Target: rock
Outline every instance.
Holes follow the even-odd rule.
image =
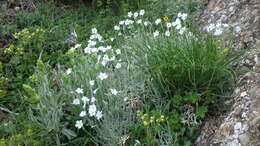
[[[250,141],[250,135],[248,133],[244,133],[240,135],[239,136],[239,141],[242,146],[247,146]]]

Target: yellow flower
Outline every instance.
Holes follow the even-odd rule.
[[[156,119],[152,116],[150,119],[150,123],[153,123],[155,120]]]
[[[27,132],[27,134],[28,136],[32,136],[33,134],[33,130],[32,129],[28,129]]]
[[[168,16],[164,16],[163,19],[164,21],[168,21],[169,19],[169,17]]]
[[[143,123],[144,126],[148,126],[149,124],[149,122],[145,121]]]
[[[3,138],[1,139],[0,140],[0,146],[6,146],[5,139]]]
[[[18,40],[20,33],[14,33],[13,36],[16,40],[17,38]]]
[[[7,48],[6,48],[5,52],[8,53],[12,53],[14,49],[14,45],[11,45]]]
[[[229,48],[224,48],[223,53],[225,54],[229,53]]]

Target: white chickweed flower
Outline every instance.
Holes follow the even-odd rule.
[[[76,44],[75,47],[76,50],[78,48],[81,47],[81,44]]]
[[[128,12],[128,16],[130,19],[133,15],[133,14],[130,10],[130,12]]]
[[[93,80],[89,81],[89,84],[92,86],[96,85],[95,84],[95,82],[96,81]]]
[[[70,68],[69,67],[66,71],[67,76],[68,75],[72,73],[72,69]]]
[[[181,24],[180,24],[176,26],[176,29],[179,30],[182,28]]]
[[[142,22],[142,20],[140,19],[136,21],[137,24],[141,24]]]
[[[117,63],[115,67],[116,69],[120,69],[122,67],[121,63]]]
[[[186,31],[186,28],[184,27],[179,30],[179,34],[183,35],[182,34]]]
[[[153,34],[154,38],[155,37],[159,36],[160,33],[157,29]]]
[[[120,20],[119,25],[124,25],[125,23],[125,21],[121,21]]]
[[[145,10],[140,10],[139,15],[142,16],[145,14]]]
[[[119,31],[120,29],[120,27],[116,25],[114,26],[114,30]]]
[[[214,33],[215,36],[217,36],[221,35],[223,31],[221,30],[223,29],[217,28]]]
[[[79,94],[83,94],[83,89],[82,88],[78,88],[74,91]]]
[[[135,12],[134,14],[134,18],[137,18],[139,14],[137,13],[139,12]]]
[[[80,103],[80,100],[78,99],[74,99],[72,103],[72,104],[77,105],[81,104]]]
[[[181,25],[181,21],[178,17],[173,23],[172,21],[172,26],[174,26]]]
[[[166,24],[167,28],[173,27],[172,26],[172,24],[170,23],[168,23]]]
[[[148,25],[148,21],[145,21],[144,24],[144,26],[147,26]]]
[[[102,80],[106,79],[107,77],[108,79],[108,75],[105,73],[103,73],[101,72],[98,77],[99,78]]]
[[[117,49],[116,52],[117,55],[121,54],[121,50],[119,49]]]
[[[115,89],[110,89],[110,90],[113,95],[117,95],[118,93],[119,92]]]
[[[91,49],[88,47],[87,46],[84,50],[84,53],[89,54],[91,53]]]
[[[168,31],[166,31],[165,34],[165,36],[169,37],[170,36],[170,32]]]
[[[82,117],[86,116],[86,111],[81,111],[80,115],[78,116]]]
[[[81,129],[83,127],[83,123],[82,120],[77,120],[79,121],[76,121],[75,127],[79,129]]]
[[[93,104],[94,105],[90,105],[88,111],[88,112],[91,117],[94,116],[95,116],[96,112],[97,109],[95,105]]]
[[[160,22],[161,23],[162,20],[160,19],[156,19],[155,23],[157,26]]]
[[[92,97],[91,100],[92,103],[96,101],[96,98],[94,97]]]
[[[98,120],[102,118],[103,116],[102,111],[97,111],[95,116],[97,119]]]
[[[97,29],[96,28],[92,28],[92,31],[91,29],[92,34],[97,34]]]
[[[86,103],[90,101],[90,99],[88,97],[84,96],[80,99],[85,103]]]

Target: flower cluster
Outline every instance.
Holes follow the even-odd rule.
[[[178,33],[182,35],[183,33],[187,31],[187,29],[183,24],[183,22],[187,19],[188,15],[185,13],[178,13],[176,20],[172,22],[168,22],[169,18],[168,16],[163,17],[163,21],[161,18],[156,19],[154,22],[154,24],[155,28],[153,28],[152,21],[146,20],[145,18],[141,18],[144,16],[145,12],[144,10],[141,10],[133,13],[129,11],[126,19],[119,22],[119,24],[114,26],[114,30],[117,31],[118,31],[118,35],[121,36],[123,32],[124,33],[128,31],[125,30],[129,30],[133,28],[137,25],[141,25],[145,27],[147,27],[149,24],[153,29],[151,30],[155,29],[153,32],[153,36],[156,37],[157,37],[160,35],[160,31],[156,29],[160,24],[165,23],[166,29],[166,31],[161,34],[163,34],[167,37],[169,37],[171,35],[171,31],[172,31],[176,30]],[[175,29],[170,29],[173,28]]]
[[[87,112],[89,117],[93,117],[97,119],[98,120],[100,120],[102,117],[103,116],[102,111],[98,110],[96,104],[95,105],[96,99],[97,98],[93,97],[89,98],[85,96],[84,97],[83,95],[81,99],[77,98],[73,100],[72,104],[77,105],[82,105],[82,110],[79,115],[82,119],[83,118],[88,115],[87,114]],[[75,126],[76,127],[79,129],[83,127],[83,120],[77,120]],[[77,88],[75,91],[76,93],[81,95],[84,94],[84,90],[81,88]],[[90,82],[92,84],[93,84],[91,80]]]
[[[141,111],[137,111],[137,116],[141,119],[144,126],[148,126],[156,123],[160,123],[165,121],[165,116],[161,114],[155,114],[151,116],[150,116],[147,114],[142,113]]]
[[[228,26],[228,24],[223,24],[221,23],[213,24],[214,23],[210,24],[209,25],[204,27],[204,30],[208,32],[213,32],[214,35],[217,36],[221,35],[223,32]]]
[[[114,50],[111,45],[106,45],[106,41],[114,41],[114,38],[109,40],[106,40],[99,34],[97,29],[92,27],[91,31],[91,35],[86,46],[86,48],[84,48],[84,53],[87,55],[92,55],[96,57],[95,64],[96,65],[102,68],[103,66],[102,72],[98,72],[96,75],[96,80],[91,80],[91,78],[88,82],[88,87],[90,87],[93,94],[89,96],[93,97],[90,98],[86,96],[83,88],[77,88],[73,91],[71,93],[75,93],[77,98],[75,98],[72,102],[73,105],[81,106],[82,109],[80,113],[79,112],[79,117],[83,119],[77,120],[75,124],[75,127],[79,129],[83,127],[85,121],[84,118],[86,117],[98,120],[101,120],[103,116],[102,110],[98,110],[98,107],[96,103],[97,99],[93,96],[95,96],[99,88],[95,86],[99,86],[101,84],[94,84],[97,82],[101,83],[105,80],[109,78],[109,74],[107,73],[111,72],[111,66],[113,67],[112,71],[115,69],[119,69],[122,67],[121,60],[118,59],[120,54],[121,54],[121,50],[120,49],[116,49]],[[111,95],[115,96],[119,94],[119,90],[112,88],[110,89],[109,90]],[[64,72],[68,76],[72,74],[74,69],[73,68],[69,68]],[[75,46],[70,49],[70,51],[73,51],[85,45],[77,44]],[[115,25],[115,29],[119,29],[116,27]],[[108,64],[111,62],[111,65],[109,65]]]

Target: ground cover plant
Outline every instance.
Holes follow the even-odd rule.
[[[221,46],[217,36],[209,34],[204,34],[197,30],[191,25],[193,10],[189,9],[182,9],[185,5],[179,1],[175,2],[175,11],[165,8],[167,3],[153,2],[150,7],[159,6],[160,12],[145,10],[129,11],[115,23],[108,21],[106,26],[100,25],[83,26],[81,16],[71,35],[76,38],[71,46],[67,45],[63,49],[62,55],[53,55],[55,62],[48,56],[44,57],[43,51],[39,50],[34,57],[34,67],[27,82],[21,82],[23,102],[26,104],[25,111],[17,115],[10,116],[12,120],[3,121],[0,128],[1,140],[0,145],[124,145],[192,145],[196,137],[200,127],[210,108],[220,97],[232,87],[233,74],[230,65],[235,56],[226,48]],[[40,49],[46,47],[51,49],[55,46],[47,46],[52,43],[46,35],[49,25],[56,26],[56,22],[52,24],[45,22],[45,29],[25,29],[13,35],[17,43],[15,47],[10,45],[5,50],[13,53],[15,49],[36,47]],[[220,35],[223,30],[229,28],[224,24],[218,24],[218,28],[210,26],[209,30],[214,35]],[[33,59],[30,51],[27,55],[16,60]],[[32,68],[30,60],[23,66]],[[60,22],[68,22],[66,16],[64,19],[60,18]],[[101,19],[90,23],[100,23]],[[60,24],[56,31],[64,27]],[[55,57],[62,57],[67,58],[59,60]],[[27,25],[22,20],[20,24]],[[31,35],[36,36],[30,40]],[[77,20],[70,17],[69,19]]]

